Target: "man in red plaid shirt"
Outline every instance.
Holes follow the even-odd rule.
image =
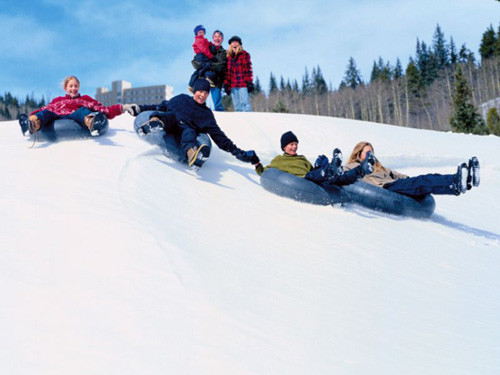
[[[231,96],[235,111],[252,111],[248,94],[253,92],[253,75],[250,54],[243,49],[241,39],[237,36],[233,36],[229,41],[229,47],[227,53],[227,67],[226,78],[224,84],[224,88],[226,93]]]

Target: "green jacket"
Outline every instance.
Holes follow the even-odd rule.
[[[267,168],[274,168],[290,173],[299,177],[305,177],[308,172],[313,168],[312,164],[307,160],[305,156],[301,155],[292,156],[288,154],[284,153],[283,155],[279,155],[274,158],[268,166],[264,167],[260,163],[255,167],[257,172],[260,176]]]

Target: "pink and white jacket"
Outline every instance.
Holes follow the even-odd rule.
[[[53,98],[52,100],[48,105],[34,111],[29,115],[32,115],[43,110],[48,110],[62,116],[71,114],[80,108],[85,107],[95,112],[101,112],[105,114],[107,118],[111,119],[123,113],[122,105],[118,104],[106,107],[96,100],[87,95],[72,98],[68,95]]]

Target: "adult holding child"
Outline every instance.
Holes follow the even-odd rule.
[[[227,53],[227,64],[226,77],[224,83],[224,89],[227,94],[231,96],[235,111],[252,111],[250,102],[249,93],[252,93],[254,88],[253,83],[253,76],[251,58],[249,53],[243,49],[241,37],[233,36],[228,40],[229,46]]]

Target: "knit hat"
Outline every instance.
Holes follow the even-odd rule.
[[[201,79],[197,79],[194,84],[193,89],[194,92],[199,91],[203,91],[210,92],[210,84],[206,79],[200,78]]]
[[[228,44],[230,44],[234,41],[240,42],[239,43],[241,46],[242,44],[242,42],[240,37],[236,36],[233,36],[229,39]]]
[[[298,140],[296,136],[293,132],[289,131],[288,131],[281,136],[281,149],[283,150],[289,143],[296,142],[298,143]]]
[[[194,28],[194,32],[195,36],[197,35],[198,31],[203,30],[205,34],[206,32],[206,30],[204,26],[203,25],[199,25]]]

